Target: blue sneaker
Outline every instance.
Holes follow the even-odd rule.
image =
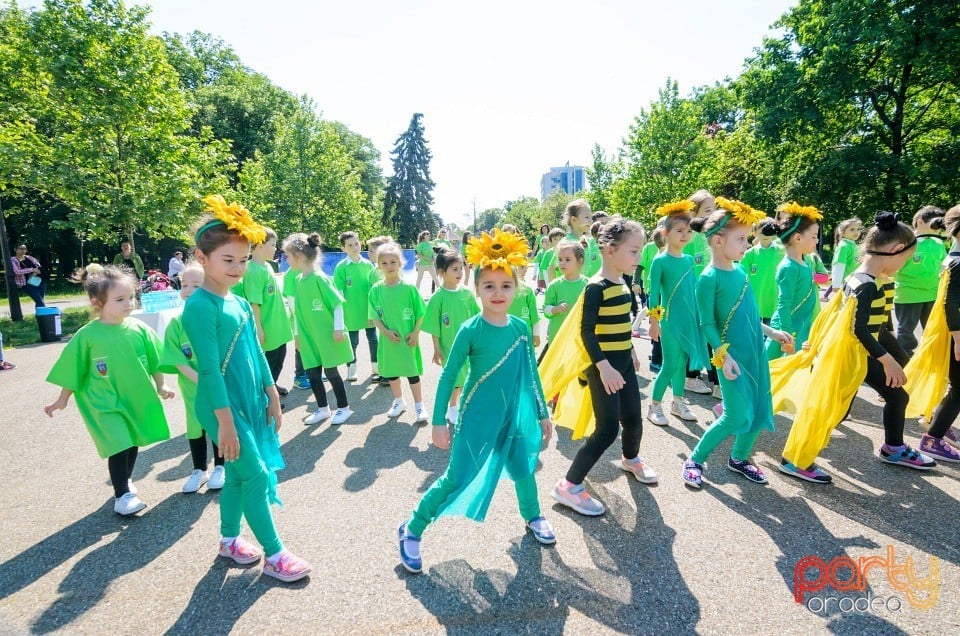
[[[411,573],[417,574],[422,572],[422,561],[420,555],[420,539],[409,534],[406,528],[406,522],[399,524],[398,533],[401,563],[405,569]]]
[[[294,388],[299,389],[307,390],[311,389],[311,385],[309,380],[306,375],[295,376],[293,384]]]
[[[778,468],[782,473],[813,483],[826,484],[832,483],[832,477],[823,470],[815,465],[811,465],[808,469],[802,469],[782,458]]]
[[[542,516],[538,516],[526,523],[526,527],[531,530],[536,540],[540,543],[546,545],[550,545],[556,543],[556,537],[548,521]]]

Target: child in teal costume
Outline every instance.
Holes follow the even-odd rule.
[[[253,313],[247,301],[230,292],[234,280],[243,275],[251,243],[262,243],[265,232],[250,218],[248,210],[237,204],[227,204],[220,195],[203,198],[212,217],[206,217],[196,232],[196,259],[204,268],[203,288],[195,292],[186,303],[182,319],[185,331],[192,344],[198,367],[197,415],[204,429],[217,444],[226,462],[226,480],[220,496],[220,530],[219,555],[241,564],[253,563],[264,557],[263,574],[285,582],[298,580],[310,574],[310,565],[285,549],[275,529],[270,503],[278,503],[276,471],[283,467],[277,435],[282,419],[278,393],[257,337]],[[240,536],[242,518],[247,521],[263,551]]]
[[[727,467],[755,483],[767,483],[763,471],[749,460],[756,439],[763,430],[773,430],[774,426],[768,362],[764,350],[764,334],[784,344],[793,343],[790,335],[771,328],[761,322],[757,305],[745,272],[736,261],[741,260],[747,248],[750,228],[763,214],[739,202],[717,198],[718,210],[702,223],[702,231],[711,249],[711,265],[706,268],[697,282],[696,293],[701,328],[715,352],[711,361],[718,370],[723,402],[723,413],[706,431],[688,459],[684,462],[681,477],[689,487],[700,488],[704,463],[715,448],[728,436],[736,436]]]
[[[441,448],[449,447],[451,436],[443,413],[461,369],[469,360],[469,371],[454,433],[449,467],[421,499],[411,518],[398,527],[401,564],[412,573],[421,572],[420,539],[427,526],[442,516],[462,515],[480,522],[484,519],[497,485],[504,472],[514,481],[521,515],[539,543],[550,544],[556,540],[549,523],[541,516],[535,476],[538,455],[553,433],[537,371],[530,332],[525,322],[506,313],[518,279],[511,265],[523,260],[526,251],[526,240],[516,236],[517,249],[505,239],[509,260],[490,260],[488,251],[472,248],[483,241],[475,238],[468,251],[470,264],[479,265],[475,280],[483,308],[482,313],[468,320],[459,330],[437,389],[433,421],[433,443]],[[494,241],[507,234],[494,229]]]
[[[813,273],[805,258],[816,251],[822,213],[812,206],[801,206],[792,201],[779,207],[779,219],[775,225],[779,237],[786,250],[786,256],[777,268],[776,279],[778,290],[777,308],[770,323],[772,327],[792,335],[797,348],[808,340],[819,301],[818,291],[813,279]],[[792,349],[785,352],[777,340],[769,339],[766,344],[767,358],[773,360],[787,353],[793,353]]]

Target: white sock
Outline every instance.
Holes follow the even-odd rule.
[[[272,565],[276,566],[279,561],[288,551],[284,549],[274,555],[266,557],[267,559]]]
[[[227,546],[231,545],[234,541],[235,541],[240,537],[222,537],[220,541],[222,545]]]
[[[376,362],[372,362],[371,365],[372,369],[372,373],[377,374],[378,374],[378,363]]]
[[[421,402],[416,402],[414,406],[415,406],[415,409],[420,410],[423,408],[423,403]]]

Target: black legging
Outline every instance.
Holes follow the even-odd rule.
[[[208,464],[207,447],[207,437],[204,431],[200,437],[195,439],[188,439],[194,470],[206,470]],[[224,466],[224,460],[220,454],[217,444],[210,440],[213,448],[214,460],[214,466]]]
[[[128,483],[131,478],[138,453],[138,448],[134,446],[113,455],[108,458],[108,470],[116,498],[120,498],[129,492],[129,485]]]
[[[566,479],[572,484],[580,484],[605,451],[614,443],[622,425],[622,452],[625,459],[637,458],[642,434],[642,413],[639,388],[630,350],[625,352],[606,352],[607,359],[615,369],[622,374],[626,384],[616,393],[610,396],[606,393],[595,365],[591,365],[585,372],[591,396],[596,423],[595,431],[577,453],[566,475]]]
[[[323,380],[323,375],[325,374],[333,389],[336,399],[338,408],[346,408],[348,404],[345,388],[343,380],[336,367],[328,368],[315,367],[305,370],[311,385],[311,388],[316,399],[318,407],[324,407],[328,406],[326,391]]]
[[[708,380],[715,385],[719,384],[719,382],[716,368],[711,365],[709,365],[707,370]],[[688,369],[687,378],[693,379],[700,378],[701,370],[699,369]],[[711,346],[707,345],[708,356],[712,357],[714,352]]]
[[[268,351],[264,351],[264,353],[274,381],[276,383],[282,370],[286,355],[287,349],[287,344],[285,343],[278,348]]]
[[[942,439],[960,413],[960,363],[954,357],[951,350],[949,369],[949,386],[948,391],[934,411],[932,421],[928,433],[933,437]]]
[[[376,327],[369,327],[364,329],[370,353],[370,362],[375,363],[378,361],[377,356],[378,340]],[[349,331],[349,335],[354,357],[353,363],[356,363],[356,351],[359,344],[359,330]]]
[[[886,444],[890,446],[899,446],[904,444],[903,435],[905,412],[909,396],[902,387],[893,388],[886,385],[886,377],[882,364],[872,357],[867,358],[867,372],[864,382],[878,393],[884,400],[883,413],[882,417]]]

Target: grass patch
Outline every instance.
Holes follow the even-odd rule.
[[[34,315],[24,317],[22,321],[14,322],[7,318],[0,319],[0,331],[3,335],[3,344],[5,348],[32,344],[40,342],[40,334]],[[90,320],[90,309],[85,307],[65,309],[61,316],[61,329],[64,336],[74,333]]]

